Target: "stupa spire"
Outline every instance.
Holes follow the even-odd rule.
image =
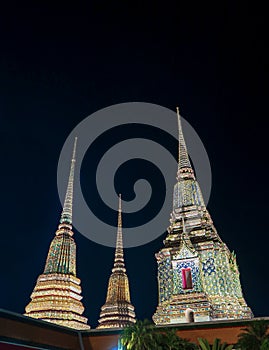
[[[109,279],[106,302],[102,307],[101,310],[98,328],[121,328],[136,322],[134,308],[135,307],[131,304],[128,278],[126,272],[124,261],[122,227],[122,219],[121,196],[119,194],[118,221],[117,234],[115,256],[114,261],[114,265],[112,269],[112,273]]]
[[[204,202],[201,190],[195,176],[188,156],[186,144],[183,135],[179,111],[177,107],[179,142],[178,148],[179,152],[177,182],[174,187],[173,196],[173,207],[167,236],[164,242],[164,246],[156,255],[158,266],[159,304],[153,317],[154,322],[158,325],[174,324],[188,321],[185,316],[190,307],[194,313],[194,319],[198,322],[226,319],[244,319],[252,317],[252,312],[245,302],[242,292],[237,266],[233,257],[226,244],[222,242],[219,236]]]
[[[71,225],[72,223],[72,217],[73,197],[74,177],[74,176],[76,157],[77,137],[75,137],[71,162],[70,172],[68,182],[66,194],[63,208],[60,220],[60,223],[66,223]]]
[[[126,272],[124,261],[123,245],[122,226],[122,219],[121,194],[119,194],[119,199],[118,214],[118,218],[117,235],[116,246],[114,262],[114,266],[112,270],[112,272],[120,271],[125,272]]]
[[[190,178],[194,178],[194,174],[193,171],[189,158],[185,140],[183,135],[181,122],[181,118],[179,110],[179,107],[176,107],[178,124],[178,170],[177,177],[178,179],[183,178],[189,177]]]
[[[55,236],[51,242],[43,274],[38,277],[37,282],[31,297],[31,301],[25,308],[26,312],[25,315],[31,317],[77,329],[88,329],[91,327],[87,325],[87,318],[82,315],[84,311],[84,307],[81,301],[82,297],[81,294],[80,279],[76,277],[76,245],[73,238],[72,223],[72,210],[75,161],[77,138],[75,138],[66,195],[58,229]]]

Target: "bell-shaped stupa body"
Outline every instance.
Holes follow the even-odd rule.
[[[191,309],[194,314],[194,321],[206,321],[224,319],[245,319],[253,317],[252,311],[247,305],[243,296],[239,276],[239,272],[234,253],[231,253],[226,245],[220,238],[204,203],[203,197],[189,159],[185,142],[182,131],[180,116],[177,108],[179,135],[179,157],[177,179],[173,195],[173,209],[168,230],[168,234],[164,242],[164,247],[156,255],[158,267],[159,301],[157,309],[153,317],[155,324],[160,325],[187,322],[185,314],[187,309]]]
[[[31,317],[55,323],[60,325],[77,329],[88,329],[91,327],[87,323],[87,318],[82,315],[84,311],[84,307],[81,301],[82,297],[81,294],[80,279],[76,277],[76,245],[73,237],[72,224],[72,213],[73,191],[75,160],[77,137],[75,140],[67,189],[64,205],[58,228],[50,246],[45,266],[44,272],[38,277],[36,285],[31,295],[31,300],[25,309],[25,315]]]
[[[121,196],[119,196],[118,225],[116,246],[114,264],[109,280],[106,301],[101,310],[98,328],[122,328],[127,326],[136,322],[135,316],[134,307],[131,303],[130,297],[129,284],[124,261],[122,226],[121,200]]]

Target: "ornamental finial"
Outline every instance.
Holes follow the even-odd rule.
[[[118,212],[118,223],[117,240],[117,244],[116,248],[121,248],[123,247],[122,240],[122,207],[121,198],[121,194],[119,194]]]
[[[60,221],[61,224],[67,224],[71,225],[72,223],[72,216],[73,196],[74,176],[75,165],[76,157],[77,137],[75,137],[72,155],[70,171],[65,199]]]
[[[117,235],[116,246],[114,263],[114,267],[112,270],[112,272],[119,271],[125,272],[124,258],[123,249],[123,244],[122,225],[122,211],[121,194],[119,194],[118,214],[118,220]]]
[[[182,130],[181,119],[181,117],[179,111],[179,107],[176,107],[178,123],[178,178],[181,178],[183,173],[185,174],[186,173],[188,177],[193,177],[193,172],[188,155],[187,149],[185,141]]]

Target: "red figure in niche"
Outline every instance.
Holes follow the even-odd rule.
[[[191,268],[183,268],[182,271],[182,281],[183,289],[192,289],[193,287],[191,271]]]

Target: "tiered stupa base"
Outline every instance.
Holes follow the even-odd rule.
[[[38,277],[37,283],[31,296],[32,301],[27,306],[25,315],[31,317],[58,324],[59,325],[69,327],[76,329],[90,329],[90,327],[87,323],[87,318],[82,315],[84,308],[81,302],[82,296],[79,294],[81,293],[80,280],[76,277],[69,274],[43,274]]]
[[[101,309],[101,310],[98,329],[111,328],[123,328],[135,323],[136,322],[135,317],[134,307],[130,304],[125,302],[123,303],[118,302],[114,304],[106,303]]]
[[[153,320],[155,324],[162,325],[170,324],[187,323],[186,312],[187,309],[191,309],[194,313],[194,322],[202,322],[218,320],[233,319],[249,319],[253,317],[251,309],[245,304],[243,299],[241,304],[238,299],[230,297],[223,297],[217,296],[210,301],[204,293],[195,293],[186,295],[176,296],[168,303],[164,302],[158,306],[156,312],[153,316]]]

